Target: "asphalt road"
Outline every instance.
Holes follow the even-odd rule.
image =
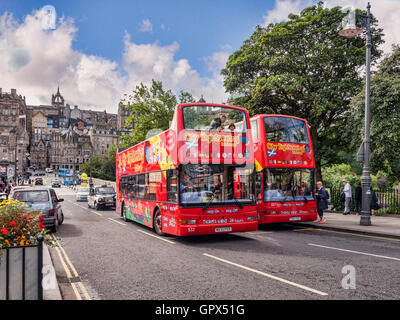
[[[63,187],[55,192],[66,201],[62,204],[65,220],[56,235],[62,248],[50,250],[55,266],[63,297],[67,299],[153,299],[191,299],[195,300],[226,299],[277,299],[281,300],[358,299],[400,299],[400,275],[398,271],[400,266],[400,241],[386,240],[365,236],[303,228],[295,225],[263,226],[256,232],[228,234],[185,238],[169,237],[158,237],[152,230],[132,222],[126,223],[112,210],[100,210],[88,209],[86,202],[76,202],[73,190]],[[355,289],[343,289],[343,278],[349,277],[349,270],[355,272],[355,282],[345,281],[349,285],[355,285]],[[68,278],[66,267],[70,273]]]

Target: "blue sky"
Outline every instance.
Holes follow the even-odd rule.
[[[188,91],[198,98],[203,95],[207,102],[225,102],[228,96],[225,91],[220,73],[230,55],[253,33],[255,26],[286,20],[289,13],[298,14],[301,10],[317,2],[318,0],[137,0],[0,0],[0,88],[7,92],[14,88],[27,99],[27,104],[50,104],[51,94],[56,92],[58,84],[67,103],[86,108],[116,112],[118,103],[140,83],[150,84],[152,79],[162,81],[165,87],[178,94],[180,90]],[[377,17],[386,36],[386,42],[382,47],[385,53],[390,52],[391,44],[400,42],[400,0],[370,0],[373,14]],[[42,28],[43,12],[39,10],[46,5],[53,5],[57,12],[57,25],[55,30],[46,30]],[[324,0],[327,7],[351,5],[358,8],[365,8],[368,0]]]
[[[186,0],[173,0],[169,1],[155,0],[114,0],[75,0],[65,1],[55,0],[49,1],[25,0],[0,0],[0,15],[5,11],[13,13],[15,18],[22,20],[24,16],[49,4],[56,8],[58,18],[63,15],[73,18],[78,31],[72,47],[87,54],[102,56],[115,61],[120,61],[123,48],[123,39],[125,31],[129,32],[131,38],[136,44],[151,43],[159,41],[160,45],[168,45],[176,41],[180,47],[175,56],[178,59],[183,58],[188,59],[192,67],[202,75],[206,75],[208,71],[203,59],[214,52],[238,48],[241,44],[252,32],[257,24],[263,24],[263,15],[274,6],[274,1],[253,0],[249,1],[231,0],[208,0],[204,1]],[[140,24],[147,18],[152,24],[152,32],[139,32]],[[165,25],[163,31],[161,25]]]

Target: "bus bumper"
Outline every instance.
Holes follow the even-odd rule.
[[[316,213],[298,214],[292,214],[294,215],[288,214],[261,214],[260,217],[259,224],[281,223],[296,222],[313,221],[317,219],[317,213],[315,212]]]
[[[184,225],[180,225],[177,229],[177,236],[191,236],[198,235],[217,234],[239,232],[254,231],[258,229],[258,222],[256,219],[255,221],[251,221],[244,223],[237,223],[215,224],[206,224]]]

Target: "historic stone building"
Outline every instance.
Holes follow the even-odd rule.
[[[26,105],[25,98],[17,95],[15,89],[11,89],[11,93],[2,93],[0,88],[0,176],[3,170],[13,175],[14,161],[14,150],[17,154],[17,170],[21,175],[27,167],[33,165],[43,169],[49,167],[54,169],[63,168],[68,168],[76,170],[92,156],[105,154],[110,146],[119,142],[121,135],[127,132],[123,130],[125,118],[129,115],[125,112],[121,115],[122,109],[118,108],[118,114],[110,114],[105,111],[97,111],[81,109],[76,105],[72,108],[65,101],[58,88],[56,93],[51,96],[51,105]],[[17,150],[14,149],[17,134]]]
[[[16,89],[11,89],[10,93],[3,92],[0,87],[0,171],[0,175],[5,179],[11,179],[16,174],[22,174],[27,165],[29,160],[28,156],[30,137],[29,131],[27,129],[27,108],[25,98],[20,95],[17,95]]]

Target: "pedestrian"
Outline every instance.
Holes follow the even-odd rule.
[[[351,187],[347,180],[345,179],[343,179],[342,183],[343,181],[344,189],[342,190],[342,194],[343,192],[345,196],[345,209],[343,214],[346,215],[350,214],[350,202],[352,195]]]
[[[360,210],[362,201],[362,191],[361,182],[358,182],[356,187],[355,190],[355,197],[354,201],[355,207],[356,215],[359,215],[360,214]]]
[[[318,181],[317,184],[317,192],[315,193],[317,201],[317,209],[318,215],[320,219],[316,222],[319,223],[323,223],[327,220],[324,218],[323,217],[323,210],[327,209],[328,207],[328,196],[326,191],[321,181]]]
[[[376,194],[371,185],[370,190],[370,207],[371,215],[375,215],[375,210],[381,209],[380,208]]]

